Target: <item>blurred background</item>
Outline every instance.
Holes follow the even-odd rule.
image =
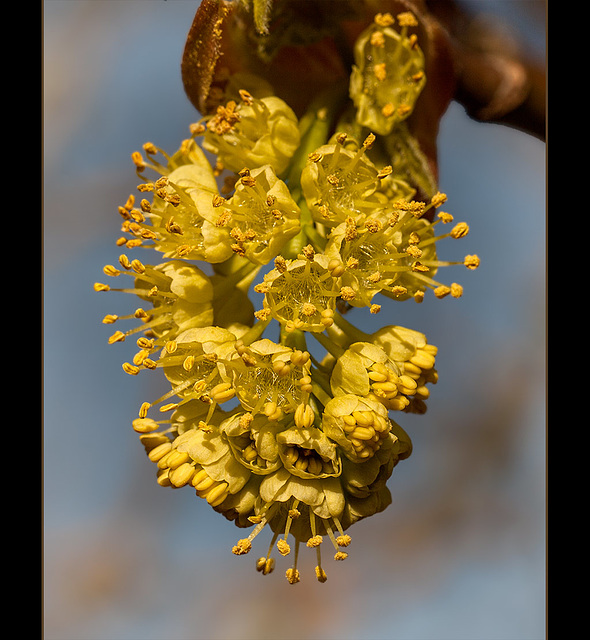
[[[387,305],[371,322],[401,324],[424,332],[438,348],[439,383],[433,387],[427,415],[398,417],[415,444],[412,456],[397,466],[389,483],[394,500],[385,512],[354,525],[349,558],[340,564],[326,558],[327,584],[315,581],[313,553],[300,555],[301,584],[287,585],[281,562],[273,575],[264,577],[254,570],[255,558],[265,553],[268,539],[263,533],[251,555],[236,558],[230,548],[244,533],[200,501],[190,489],[172,490],[158,487],[153,469],[129,424],[158,383],[157,376],[130,378],[120,367],[134,352],[134,344],[106,345],[113,328],[100,324],[104,315],[136,307],[130,295],[94,293],[93,282],[104,281],[102,265],[117,261],[120,224],[117,208],[137,186],[129,154],[148,140],[172,152],[198,117],[184,94],[180,76],[181,52],[198,3],[194,0],[44,0],[44,475],[43,636],[48,640],[496,640],[537,640],[545,637],[546,452],[545,343],[545,144],[509,127],[471,121],[460,106],[452,103],[441,124],[439,143],[440,187],[450,197],[445,209],[471,226],[470,236],[458,244],[439,244],[443,257],[477,253],[483,261],[478,271],[448,270],[449,278],[465,285],[462,299]],[[545,14],[530,0],[480,1],[477,9],[504,21],[531,53],[545,59]]]

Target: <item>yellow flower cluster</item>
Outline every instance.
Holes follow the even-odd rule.
[[[400,121],[409,113],[425,80],[419,47],[405,32],[412,18],[404,13],[397,21],[380,15],[358,41],[359,60],[350,82],[351,108],[343,110],[332,94],[322,97],[301,119],[259,79],[235,76],[229,86],[241,86],[216,112],[191,126],[191,135],[172,156],[150,143],[132,156],[141,184],[119,209],[123,224],[118,264],[104,267],[107,277],[132,277],[129,287],[95,283],[95,290],[132,293],[141,303],[130,316],[106,315],[104,324],[132,321],[131,329],[114,331],[108,342],[122,342],[136,333],[137,352],[122,368],[131,375],[159,369],[169,384],[162,396],[143,403],[133,424],[163,487],[191,487],[219,513],[252,532],[233,547],[236,556],[248,553],[256,536],[266,527],[274,533],[267,554],[257,559],[256,568],[265,575],[276,566],[273,551],[294,557],[285,575],[290,583],[299,582],[298,549],[301,542],[317,553],[316,579],[326,581],[320,552],[325,538],[334,546],[334,559],[343,560],[351,540],[345,532],[354,522],[384,510],[391,498],[386,484],[396,464],[411,455],[411,439],[391,416],[405,412],[424,413],[430,385],[436,383],[435,349],[420,332],[390,324],[369,336],[343,317],[352,306],[379,313],[378,296],[420,302],[429,288],[437,298],[462,296],[462,286],[437,281],[438,268],[451,264],[438,259],[435,247],[438,239],[465,237],[469,227],[463,222],[436,236],[436,225],[452,222],[450,213],[435,213],[447,198],[436,190],[419,200],[415,194],[432,180],[425,175],[408,182],[414,158],[396,155],[383,162],[385,149],[400,148],[386,136],[406,140],[409,133]],[[127,256],[137,246],[158,256],[153,265]],[[462,263],[470,270],[478,266],[478,257],[468,255]],[[324,355],[312,355],[309,338]],[[263,297],[256,310],[252,293]]]

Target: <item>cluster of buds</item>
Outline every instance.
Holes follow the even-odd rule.
[[[426,80],[419,45],[411,34],[412,15],[380,16],[358,39],[347,110],[316,103],[300,120],[283,100],[264,91],[258,95],[251,78],[215,112],[190,127],[190,135],[171,156],[149,143],[132,155],[139,179],[139,203],[132,194],[120,209],[123,235],[116,244],[127,251],[152,249],[158,259],[150,265],[121,253],[118,264],[104,267],[107,277],[132,276],[132,286],[116,287],[96,282],[95,290],[131,293],[142,303],[130,316],[106,315],[105,324],[132,321],[133,327],[112,333],[109,343],[121,343],[137,333],[137,352],[122,368],[131,375],[160,370],[167,385],[161,396],[142,403],[132,424],[163,487],[190,487],[214,509],[252,533],[236,542],[233,553],[245,555],[262,529],[273,531],[268,553],[258,558],[256,568],[265,575],[273,571],[277,554],[294,558],[285,574],[290,583],[299,582],[298,549],[302,543],[317,553],[316,579],[328,579],[321,560],[321,547],[332,544],[335,560],[343,560],[352,538],[345,532],[354,522],[382,511],[391,500],[387,482],[396,464],[410,455],[413,443],[396,418],[408,412],[424,414],[431,385],[437,383],[436,350],[419,331],[392,324],[368,335],[345,318],[347,312],[379,314],[381,299],[421,302],[428,290],[438,298],[462,296],[462,286],[438,281],[439,268],[457,263],[473,269],[480,261],[473,254],[458,262],[439,260],[436,247],[439,239],[464,237],[469,232],[466,223],[451,224],[448,232],[436,235],[437,226],[452,223],[452,214],[439,211],[447,197],[436,189],[419,199],[430,179],[407,181],[415,156],[393,154],[383,163],[384,152],[405,146],[409,134],[404,124]],[[230,86],[240,86],[241,76],[235,75]]]

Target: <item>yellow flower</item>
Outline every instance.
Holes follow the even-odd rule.
[[[388,174],[381,174],[365,153],[373,144],[375,136],[368,136],[360,147],[354,151],[345,146],[347,135],[338,136],[335,143],[319,147],[310,155],[301,175],[301,187],[312,216],[316,223],[332,227],[344,222],[347,218],[370,214],[377,208],[384,206],[385,199],[378,197],[381,180]]]
[[[235,458],[248,469],[258,475],[266,475],[278,469],[282,464],[279,454],[279,447],[277,441],[277,433],[286,427],[281,421],[270,420],[263,414],[253,415],[245,410],[235,413],[221,424],[221,430],[226,436]]]
[[[231,248],[236,253],[259,265],[265,264],[277,256],[286,243],[300,231],[300,209],[292,197],[285,183],[277,178],[275,170],[272,166],[265,164],[250,170],[241,170],[234,194],[227,200],[219,197],[214,200],[214,205],[218,215],[216,224],[219,228],[228,229],[232,240]]]
[[[386,484],[398,462],[408,458],[412,452],[412,443],[407,433],[395,421],[390,421],[390,432],[374,455],[361,464],[355,464],[347,458],[343,458],[343,469],[341,477],[342,486],[346,496],[345,508],[341,520],[342,526],[348,528],[357,521],[382,511],[391,503],[391,496]]]
[[[120,269],[108,264],[104,269],[105,274],[114,277],[122,275],[129,275],[134,278],[134,286],[129,288],[117,288],[104,285],[98,290],[123,292],[135,295],[143,301],[143,306],[137,308],[133,314],[124,316],[109,314],[103,319],[103,323],[112,324],[121,320],[133,320],[138,324],[126,331],[117,330],[109,339],[109,343],[121,342],[131,335],[141,332],[145,334],[136,341],[140,351],[133,357],[133,364],[127,363],[123,366],[128,373],[137,374],[143,368],[155,368],[155,363],[151,357],[154,351],[162,348],[166,342],[176,339],[182,332],[190,328],[210,325],[215,317],[212,302],[214,293],[211,281],[198,267],[179,261],[170,261],[156,266],[143,264],[138,260],[131,261],[124,254],[119,257]]]
[[[400,326],[386,326],[371,335],[374,344],[380,346],[392,361],[396,363],[405,376],[415,381],[415,388],[404,411],[423,414],[426,410],[425,400],[431,395],[427,384],[435,384],[438,380],[438,373],[434,366],[438,349],[435,345],[429,344],[425,335],[420,332]]]
[[[426,81],[424,56],[417,42],[416,36],[408,35],[408,29],[419,24],[412,13],[407,12],[397,16],[397,21],[389,14],[378,14],[373,23],[360,35],[355,44],[354,51],[355,62],[350,79],[350,95],[357,108],[357,121],[380,135],[389,134],[395,125],[409,117]],[[396,23],[401,27],[399,31],[395,29]]]
[[[130,240],[120,240],[128,247],[151,246],[169,258],[176,257],[218,263],[232,257],[231,238],[227,229],[217,226],[213,200],[219,193],[214,171],[201,148],[192,139],[184,140],[179,150],[171,158],[161,150],[150,144],[144,145],[147,155],[145,159],[138,151],[132,155],[138,174],[146,181],[138,186],[138,190],[145,196],[140,203],[140,208],[129,211],[123,206],[119,210],[124,219],[122,230],[134,237]],[[161,175],[155,180],[148,180],[142,175],[147,168]],[[155,159],[158,152],[164,156],[166,163],[161,163]],[[152,202],[147,198],[152,194]]]
[[[321,549],[326,536],[333,547],[335,560],[342,561],[349,555],[343,550],[351,544],[351,537],[345,533],[346,529],[357,521],[383,510],[391,502],[386,482],[396,464],[410,455],[412,447],[408,435],[392,421],[380,445],[370,457],[360,463],[340,454],[341,447],[319,429],[312,427],[298,428],[293,424],[268,436],[273,445],[269,448],[275,452],[275,442],[279,445],[280,457],[283,465],[269,473],[264,473],[258,488],[258,496],[254,501],[254,513],[249,520],[256,525],[248,537],[239,540],[233,549],[234,554],[243,555],[251,551],[253,541],[266,526],[273,530],[273,537],[266,556],[259,557],[256,564],[257,569],[264,574],[272,573],[276,564],[273,549],[281,556],[293,556],[293,564],[286,572],[286,578],[292,584],[299,582],[301,577],[297,566],[300,544],[315,551],[317,559],[316,578],[323,583],[328,577],[322,565]],[[289,535],[294,539],[295,549],[290,548]],[[240,420],[231,419],[234,428]],[[261,475],[260,469],[252,471]]]
[[[279,420],[287,413],[294,413],[299,405],[304,402],[309,392],[309,377],[310,357],[309,353],[293,349],[265,338],[254,342],[247,346],[241,340],[236,343],[234,353],[227,367],[228,373],[231,377],[231,383],[242,406],[254,415],[262,413],[270,420]]]
[[[245,168],[252,169],[265,165],[271,165],[278,175],[283,173],[287,167],[300,142],[300,136],[297,117],[289,106],[281,99],[273,95],[257,98],[245,90],[240,90],[240,102],[230,101],[224,106],[218,107],[215,115],[207,118],[204,131],[203,148],[215,154],[223,167],[237,173]]]
[[[379,293],[395,300],[404,300],[412,298],[421,303],[426,289],[432,289],[436,297],[442,298],[450,294],[456,298],[462,296],[462,287],[454,282],[450,287],[434,279],[440,267],[463,264],[470,269],[478,268],[479,262],[476,256],[467,256],[464,262],[439,260],[434,244],[445,238],[461,238],[468,234],[468,226],[460,223],[447,233],[435,235],[435,226],[441,222],[448,223],[452,218],[451,214],[441,212],[438,219],[432,224],[425,214],[446,202],[446,195],[437,192],[428,204],[418,201],[398,200],[368,216],[355,219],[351,217],[331,231],[325,250],[326,255],[333,260],[338,260],[347,267],[341,275],[342,286],[349,287],[353,293],[349,300],[350,306],[369,306],[375,294]]]
[[[332,370],[330,381],[332,393],[336,396],[351,394],[356,394],[381,403],[389,410],[404,410],[410,402],[409,398],[416,393],[417,383],[412,377],[408,376],[395,360],[391,359],[383,349],[371,342],[357,342],[350,345],[347,349],[337,360]]]
[[[238,556],[250,551],[254,539],[267,525],[273,532],[273,537],[266,556],[260,557],[256,564],[257,569],[264,574],[272,572],[275,566],[275,560],[272,554],[275,548],[281,556],[293,556],[293,564],[286,572],[286,578],[292,584],[299,582],[300,577],[297,565],[300,544],[304,544],[310,548],[315,549],[317,559],[316,576],[320,582],[325,582],[327,575],[322,567],[320,547],[324,537],[328,536],[334,547],[336,560],[343,560],[348,555],[340,549],[350,544],[350,537],[345,534],[339,518],[345,509],[345,499],[339,479],[333,476],[314,477],[304,478],[299,475],[294,475],[284,466],[276,471],[263,477],[259,487],[259,495],[255,502],[255,515],[249,519],[257,525],[248,537],[237,542],[232,551]],[[314,451],[310,455],[318,455],[316,449],[310,450],[301,445],[299,450],[301,456],[306,451]],[[295,549],[293,553],[287,538],[290,534],[295,540]]]
[[[257,287],[257,291],[265,294],[264,307],[272,316],[284,325],[287,331],[299,330],[321,332],[331,325],[337,298],[341,295],[340,277],[341,262],[331,260],[325,255],[312,251],[297,259],[288,261],[282,259],[275,261],[275,268],[266,275],[263,282]]]
[[[341,463],[337,451],[336,445],[328,439],[323,431],[313,426],[303,428],[296,425],[280,432],[277,436],[277,442],[279,446],[279,455],[286,470],[293,475],[306,480],[340,476],[341,471]]]
[[[172,411],[192,400],[198,400],[208,405],[208,415],[203,421],[205,425],[218,406],[234,398],[236,393],[227,378],[226,363],[234,347],[236,339],[235,335],[224,329],[217,327],[204,327],[190,329],[180,334],[177,340],[169,340],[156,360],[150,360],[150,369],[161,369],[171,385],[170,390],[157,399],[141,404],[139,418],[147,417],[149,410],[159,404],[159,412]],[[165,402],[175,398],[172,402]]]
[[[194,488],[197,496],[203,498],[214,508],[223,512],[226,499],[241,492],[250,478],[250,473],[236,461],[227,443],[219,431],[218,424],[225,414],[222,410],[209,417],[210,423],[207,428],[203,428],[201,408],[194,402],[184,405],[173,414],[167,440],[159,443],[156,447],[146,446],[148,457],[158,466],[158,484],[175,488],[190,486]],[[236,501],[234,496],[231,509],[235,509]]]

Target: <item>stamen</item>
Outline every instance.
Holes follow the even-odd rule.
[[[261,532],[268,522],[266,518],[263,517],[261,521],[254,529],[247,538],[239,540],[237,544],[232,549],[232,553],[238,555],[242,555],[249,552],[251,548],[251,544],[255,537]]]
[[[296,541],[294,562],[292,567],[286,571],[286,576],[289,583],[292,584],[298,583],[300,580],[300,576],[299,572],[297,568],[297,564],[299,548],[299,541]]]

